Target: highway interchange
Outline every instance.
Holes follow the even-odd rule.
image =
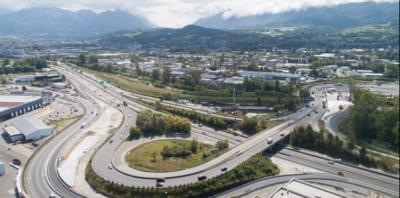
[[[88,126],[100,117],[102,110],[95,99],[101,100],[106,103],[113,104],[122,103],[122,99],[128,103],[127,107],[121,105],[118,109],[123,113],[125,118],[120,128],[109,138],[114,141],[108,141],[97,150],[92,160],[92,167],[97,174],[105,179],[129,186],[141,186],[146,187],[155,186],[155,178],[166,178],[165,186],[170,186],[197,182],[200,175],[205,175],[209,178],[222,174],[221,167],[231,170],[250,157],[267,149],[289,134],[296,126],[312,122],[321,118],[325,110],[318,101],[310,107],[304,107],[291,115],[283,117],[284,122],[276,127],[261,132],[251,138],[237,137],[204,127],[193,125],[192,130],[196,135],[205,136],[212,139],[228,139],[231,149],[213,160],[192,168],[180,171],[164,173],[156,173],[144,172],[132,169],[126,170],[115,163],[115,155],[110,155],[110,151],[115,151],[128,135],[129,127],[136,119],[137,111],[147,107],[126,99],[127,93],[112,87],[106,88],[91,77],[63,68],[58,68],[70,81],[83,96],[81,102],[87,112],[85,118],[75,123],[59,134],[54,137],[33,156],[25,168],[24,185],[27,194],[31,197],[47,197],[51,194],[56,194],[61,197],[85,197],[65,184],[59,176],[57,170],[59,156],[68,140],[83,131],[80,128],[83,123]],[[363,169],[342,163],[333,165],[328,164],[327,160],[300,153],[292,150],[284,149],[274,155],[277,157],[303,164],[323,171],[327,174],[299,176],[317,180],[321,179],[333,181],[338,181],[337,171],[341,171],[354,183],[362,181],[372,189],[386,191],[391,196],[398,197],[398,178]],[[263,186],[259,183],[253,183],[229,192],[243,194],[243,189],[247,193],[256,186]],[[88,83],[98,88],[97,92],[88,87]],[[270,183],[275,180],[266,179],[262,182]],[[272,144],[267,143],[268,138],[274,139]],[[145,96],[134,95],[142,100]],[[101,95],[108,95],[109,97],[99,97],[101,90]],[[280,182],[289,180],[279,179]],[[286,179],[294,177],[289,175]],[[108,168],[111,163],[113,168]],[[114,100],[106,100],[110,97]]]

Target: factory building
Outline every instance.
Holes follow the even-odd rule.
[[[52,128],[44,123],[44,122],[34,117],[30,117],[28,118],[19,118],[16,120],[9,126],[4,127],[4,134],[6,138],[9,142],[26,141],[32,141],[40,139],[49,135],[53,132]]]
[[[41,96],[30,96],[10,95],[1,95],[0,98],[0,122],[13,118],[26,113],[42,107],[43,105],[43,101]]]

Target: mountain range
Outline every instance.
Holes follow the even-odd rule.
[[[0,12],[0,34],[7,35],[39,36],[70,37],[89,37],[122,30],[145,30],[155,27],[152,24],[142,17],[136,16],[122,10],[108,11],[100,13],[99,14],[89,10],[82,10],[75,12],[53,7],[35,7],[13,12]]]
[[[337,29],[341,29],[367,25],[380,24],[391,22],[398,24],[399,14],[399,6],[398,2],[394,3],[387,2],[383,3],[364,2],[362,3],[353,3],[343,4],[332,7],[313,7],[301,10],[291,10],[274,14],[268,13],[260,15],[241,17],[239,18],[234,16],[229,18],[225,18],[222,13],[209,17],[197,20],[194,24],[199,26],[212,28],[225,29],[242,29],[272,27],[292,27],[307,26],[328,27]]]

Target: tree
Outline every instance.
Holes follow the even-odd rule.
[[[217,142],[215,146],[217,149],[221,151],[222,150],[228,149],[229,145],[228,141],[226,140],[221,140]]]
[[[6,66],[10,64],[10,60],[7,58],[3,60],[3,65]]]
[[[154,69],[151,74],[151,77],[152,81],[156,81],[159,80],[160,76],[160,72],[161,73],[159,69]]]
[[[85,55],[84,54],[80,54],[78,57],[78,60],[77,65],[80,66],[84,66],[85,62],[86,64],[86,59],[87,59]]]
[[[197,153],[198,147],[198,141],[195,139],[193,139],[191,143],[191,148],[190,149],[192,153]]]
[[[239,128],[244,132],[248,134],[253,134],[257,133],[257,129],[258,119],[256,117],[252,117],[250,118],[246,118],[241,121],[239,125]]]
[[[171,82],[172,78],[172,76],[170,68],[167,66],[165,67],[164,68],[162,73],[162,77],[163,83],[167,84]]]
[[[142,71],[137,63],[135,65],[135,71],[137,76],[141,76],[142,75]]]
[[[289,68],[289,72],[293,74],[296,72],[296,67],[292,66]]]
[[[137,139],[141,137],[142,136],[142,132],[136,127],[131,127],[129,133],[129,139]]]

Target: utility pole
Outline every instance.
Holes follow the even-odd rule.
[[[236,93],[236,88],[233,88],[232,98],[233,106],[236,107],[236,94],[235,91]]]

